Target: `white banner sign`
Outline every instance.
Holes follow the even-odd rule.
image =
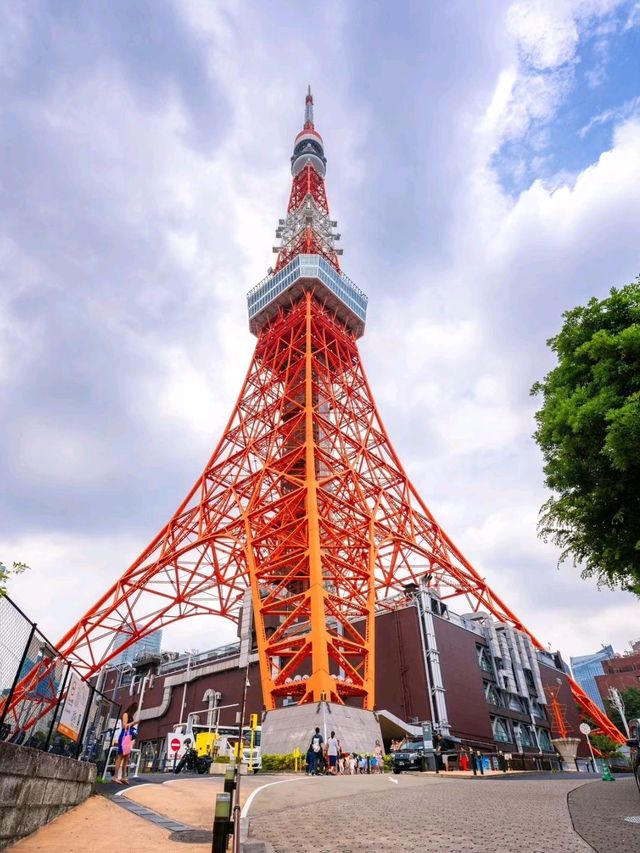
[[[75,741],[78,739],[88,700],[90,691],[89,685],[80,678],[77,674],[73,673],[71,678],[62,712],[57,729],[59,733]]]

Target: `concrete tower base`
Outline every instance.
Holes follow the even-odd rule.
[[[578,746],[580,742],[580,738],[554,738],[552,743],[560,755],[563,763],[563,769],[566,771],[574,771],[577,769],[575,763]]]
[[[266,712],[262,725],[261,748],[262,754],[283,754],[292,753],[296,747],[305,755],[316,727],[319,727],[325,741],[334,730],[345,752],[372,753],[374,749],[376,740],[382,741],[380,725],[374,712],[327,702],[320,702],[301,705],[293,705]]]

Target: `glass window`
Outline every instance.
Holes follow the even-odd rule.
[[[486,681],[484,685],[486,701],[490,704],[497,706],[502,706],[501,696],[497,688],[492,684]]]
[[[488,650],[485,646],[476,646],[478,658],[478,662],[480,666],[480,668],[489,673],[493,672],[492,671],[491,657]]]
[[[492,719],[492,726],[494,738],[496,741],[505,742],[509,742],[510,740],[508,725],[507,721],[502,718],[496,717]]]
[[[553,751],[549,733],[547,729],[540,728],[537,730],[541,749],[549,752]]]
[[[525,711],[522,698],[514,694],[510,693],[508,707],[512,710],[523,712]]]

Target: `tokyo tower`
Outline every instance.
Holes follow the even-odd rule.
[[[409,583],[427,585],[444,600],[462,596],[471,610],[481,610],[529,635],[538,650],[543,647],[461,553],[434,518],[407,477],[378,413],[356,344],[365,331],[367,298],[340,269],[337,224],[332,220],[325,188],[326,161],[323,141],[314,124],[311,90],[306,96],[304,126],[295,139],[291,162],[292,182],[286,216],[278,221],[275,268],[248,295],[249,328],[258,341],[237,401],[219,443],[193,487],[170,520],[126,572],[62,638],[57,647],[84,675],[91,675],[135,641],[178,620],[207,613],[238,621],[247,589],[251,594],[265,708],[274,710],[287,695],[302,703],[326,701],[341,704],[355,696],[363,709],[374,709],[375,613],[380,607],[393,607]],[[622,736],[574,681],[574,698],[602,730],[619,740]],[[21,682],[14,706],[45,673],[38,666]]]

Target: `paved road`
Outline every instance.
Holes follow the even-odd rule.
[[[576,830],[598,853],[634,853],[640,850],[640,795],[634,780],[630,777],[620,778],[613,783],[598,782],[592,785],[580,787],[570,793],[568,799],[569,810]],[[638,823],[626,821],[626,817],[637,817]]]
[[[277,853],[363,853],[367,851],[446,851],[450,853],[583,853],[592,849],[574,830],[567,806],[567,794],[578,786],[600,784],[581,776],[478,779],[442,778],[403,774],[399,777],[388,776],[305,779],[264,789],[255,798],[250,809],[250,837],[269,842]],[[628,848],[629,852],[640,850],[640,831],[637,827],[638,847]],[[619,846],[616,853],[627,853]]]

